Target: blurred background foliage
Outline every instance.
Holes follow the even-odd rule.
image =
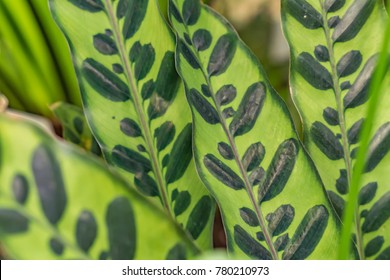
[[[63,35],[52,20],[46,0],[0,0],[0,92],[9,99],[10,107],[16,109],[45,116],[53,119],[49,106],[57,101],[63,101],[82,106],[76,77],[72,65],[70,53]]]

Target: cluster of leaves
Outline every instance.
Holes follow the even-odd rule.
[[[49,107],[53,102],[62,101],[74,104],[81,107],[80,93],[66,41],[51,17],[49,8],[46,1],[38,1],[24,0],[20,1],[2,0],[0,4],[0,92],[6,96],[12,108],[48,117],[54,119]]]
[[[168,7],[169,26],[160,12],[158,0],[49,0],[53,16],[68,40],[79,80],[86,119],[100,149],[93,149],[93,138],[79,110],[62,105],[56,106],[54,112],[63,120],[65,139],[103,156],[111,171],[98,160],[51,138],[35,127],[3,114],[0,119],[0,140],[1,201],[0,214],[0,234],[10,255],[17,258],[183,259],[211,248],[215,200],[221,210],[229,252],[239,258],[266,259],[335,259],[340,245],[341,218],[351,183],[354,162],[369,96],[369,86],[375,67],[379,48],[371,44],[382,40],[381,32],[373,34],[372,30],[382,30],[386,16],[382,4],[374,0],[328,0],[322,1],[282,0],[284,29],[291,48],[291,85],[293,96],[304,123],[305,144],[299,140],[287,107],[271,86],[260,64],[226,20],[198,0],[170,0]],[[388,106],[389,99],[386,95],[378,110],[359,197],[353,237],[356,258],[390,259],[390,237],[388,231],[390,212],[390,197],[385,175],[389,165],[390,133]],[[30,139],[25,146],[13,141],[21,137]],[[390,82],[390,76],[385,75],[384,86]],[[40,240],[30,245],[32,237]]]

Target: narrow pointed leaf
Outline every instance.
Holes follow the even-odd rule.
[[[180,224],[185,228],[189,221],[190,215],[202,197],[209,193],[197,176],[192,157],[191,113],[186,101],[183,84],[175,69],[174,52],[174,37],[159,10],[158,1],[150,0],[125,0],[115,1],[103,0],[99,1],[99,10],[93,13],[67,1],[57,0],[50,0],[51,8],[55,19],[67,38],[72,50],[80,84],[87,118],[93,133],[102,149],[105,160],[124,176],[138,191],[163,209]],[[211,237],[208,231],[212,229],[214,207],[212,202],[209,216],[196,216],[198,222],[208,221],[196,240],[200,248],[209,248],[211,244]],[[174,188],[181,192],[188,192],[191,198],[189,207],[178,216],[171,195]],[[197,6],[188,0],[185,8],[186,14],[180,18],[190,24],[195,24]],[[179,45],[185,61],[190,61],[196,69],[197,60],[184,39]],[[203,100],[196,96],[193,101],[202,111]],[[211,115],[206,117],[213,121],[218,118]]]
[[[382,1],[370,0],[339,0],[311,1],[314,10],[312,17],[320,14],[323,22],[329,25],[313,30],[296,21],[296,16],[289,7],[295,0],[282,0],[282,14],[284,31],[289,42],[291,54],[291,72],[290,77],[293,100],[297,106],[303,121],[305,145],[316,165],[333,206],[340,217],[351,189],[350,185],[354,172],[356,153],[359,148],[362,129],[367,112],[370,86],[377,62],[387,17]],[[390,246],[390,235],[387,230],[390,221],[376,222],[381,220],[368,213],[390,189],[387,178],[390,171],[388,124],[390,119],[388,85],[390,81],[390,71],[383,76],[382,98],[376,110],[377,116],[373,124],[373,131],[366,161],[366,166],[360,186],[359,206],[354,210],[356,219],[353,231],[356,232],[357,258],[377,258],[381,252],[365,257],[365,248],[368,242],[378,236],[377,232],[366,234],[362,228],[365,223],[365,230],[377,227],[384,240],[383,248]],[[310,55],[313,65],[317,65],[319,69],[327,69],[320,76],[331,81],[330,87],[321,87],[316,84],[308,82],[307,73],[302,72],[300,58]],[[314,53],[318,46],[324,46],[328,51],[330,60],[325,60]],[[310,36],[314,40],[304,40]]]
[[[292,237],[299,223],[311,207],[322,204],[330,214],[323,235],[315,237],[320,241],[310,247],[310,254],[300,255],[304,258],[332,258],[334,244],[326,242],[326,238],[338,239],[336,221],[313,165],[298,140],[286,107],[270,85],[261,67],[254,56],[238,37],[226,20],[197,0],[192,0],[193,5],[202,7],[195,23],[189,24],[179,19],[187,17],[183,9],[188,4],[189,0],[171,0],[169,17],[177,36],[176,66],[185,84],[187,97],[192,109],[194,126],[194,155],[199,175],[207,187],[214,195],[220,207],[228,242],[228,250],[240,258],[261,259],[282,259],[287,238],[276,243],[268,227],[267,216],[283,205],[290,204],[295,210],[294,223],[280,218],[286,222],[275,223],[275,231]],[[186,42],[186,37],[195,38],[200,30],[207,30],[210,34],[210,45],[205,51],[194,45],[186,44],[186,48],[196,62],[197,67],[193,67],[193,61],[182,50],[182,42]],[[292,7],[299,8],[299,4],[305,3],[303,8],[311,9],[306,1],[295,1]],[[313,27],[323,24],[311,17],[308,24]],[[304,10],[296,11],[297,17],[304,16]],[[305,177],[298,175],[302,167],[305,171]],[[234,86],[235,94],[228,93]],[[302,199],[308,202],[302,206]],[[173,11],[179,11],[180,17]],[[271,125],[270,119],[274,120]]]

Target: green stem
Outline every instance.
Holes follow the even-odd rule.
[[[360,146],[357,154],[357,158],[354,166],[354,170],[350,187],[349,197],[344,211],[343,222],[344,225],[342,229],[341,241],[341,245],[339,249],[339,259],[348,259],[350,252],[350,243],[351,229],[353,224],[355,213],[358,208],[358,195],[362,177],[366,163],[366,160],[369,144],[377,109],[381,95],[381,91],[380,91],[383,79],[387,71],[389,42],[390,38],[390,20],[388,20],[384,38],[383,36],[382,50],[379,57],[379,61],[373,76],[369,91],[370,99],[368,105],[367,113],[360,137]]]
[[[127,58],[125,47],[122,40],[121,34],[113,9],[111,0],[105,0],[108,15],[111,23],[121,59],[124,66],[124,71],[129,84],[129,88],[132,95],[134,101],[134,105],[141,124],[141,128],[143,133],[146,144],[146,149],[151,159],[152,168],[157,180],[159,189],[161,196],[162,202],[164,207],[171,217],[174,218],[170,204],[168,198],[166,191],[167,188],[161,172],[162,168],[160,168],[150,132],[148,124],[145,113],[142,107],[142,103],[139,97],[138,90],[134,78],[131,67]]]

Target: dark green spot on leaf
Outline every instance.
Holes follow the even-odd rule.
[[[70,2],[79,8],[83,10],[84,10],[95,13],[96,12],[102,11],[104,8],[104,6],[101,0],[69,0],[69,2]]]
[[[299,225],[293,236],[291,240],[287,246],[283,254],[283,259],[302,260],[307,258],[315,249],[322,238],[328,223],[329,213],[325,206],[321,205],[317,205],[308,210],[308,211]]]
[[[258,82],[251,85],[247,90],[239,106],[237,111],[234,116],[232,121],[229,126],[230,132],[235,136],[239,136],[245,134],[251,130],[254,126],[256,122],[264,103],[266,95],[266,89],[263,83]]]
[[[372,182],[370,183],[369,183],[362,188],[359,193],[359,197],[358,200],[360,205],[364,205],[372,201],[372,200],[375,196],[378,186],[377,182]]]
[[[369,211],[362,226],[362,230],[365,234],[366,233],[372,232],[378,230],[387,220],[390,216],[390,192],[387,192],[377,201]]]
[[[187,191],[181,191],[177,196],[175,200],[175,204],[174,209],[175,216],[178,216],[185,212],[188,208],[191,202],[191,196],[189,192]]]
[[[137,173],[135,176],[134,181],[135,187],[136,185],[137,190],[146,196],[155,197],[155,196],[159,196],[159,193],[157,185],[154,179],[147,174],[145,173]]]
[[[235,190],[245,189],[245,185],[241,178],[229,167],[226,165],[212,154],[208,154],[204,157],[203,162],[205,166],[212,175],[222,183],[227,186]]]
[[[78,246],[85,252],[88,252],[90,248],[93,244],[96,238],[97,234],[97,223],[95,218],[92,213],[92,212],[85,210],[83,211],[82,211],[78,218],[76,228],[76,238]]]
[[[321,14],[312,6],[306,1],[304,0],[292,0],[288,1],[285,1],[286,5],[286,10],[299,22],[305,27],[309,29],[316,29],[322,27],[323,23]]]
[[[329,159],[333,160],[337,160],[343,158],[343,148],[340,141],[330,129],[320,122],[315,121],[310,129],[310,133],[313,140],[316,145]]]
[[[45,215],[49,222],[54,225],[59,221],[63,214],[67,203],[67,199],[64,182],[62,176],[60,165],[53,153],[46,145],[40,145],[34,152],[31,165],[36,185],[37,185],[41,205]]]
[[[258,242],[247,232],[239,225],[235,225],[234,228],[234,240],[239,248],[247,255],[252,258],[264,260],[270,260],[273,258],[272,257],[269,251],[262,245]]]
[[[229,34],[222,35],[218,40],[211,54],[207,69],[209,76],[217,76],[225,72],[231,63],[234,57],[236,51],[237,45],[237,39],[235,35],[231,33],[227,33]]]
[[[49,245],[51,249],[55,254],[59,256],[63,254],[64,249],[64,245],[60,239],[58,238],[51,238],[49,242]]]
[[[336,188],[339,193],[343,195],[347,194],[349,191],[349,186],[347,174],[347,170],[343,169],[340,170],[340,175],[338,179],[336,181]]]
[[[112,153],[112,159],[114,164],[123,169],[131,173],[145,172],[146,173],[152,170],[151,164],[149,160],[143,156],[138,152],[120,145],[118,145],[113,148]]]
[[[0,208],[0,233],[11,234],[22,233],[27,231],[29,227],[29,221],[26,217],[15,210],[11,209]]]
[[[315,88],[321,90],[325,90],[333,88],[333,81],[331,75],[328,70],[317,61],[313,56],[306,52],[302,52],[297,58],[296,67],[297,70],[308,83]]]
[[[132,137],[137,137],[142,136],[142,133],[140,128],[136,121],[133,120],[128,118],[125,118],[120,121],[120,130],[126,135]]]
[[[323,112],[323,116],[326,122],[330,125],[334,126],[339,125],[339,119],[338,112],[334,109],[330,107],[326,107]]]
[[[166,260],[186,260],[186,247],[182,244],[178,243],[180,244],[176,244],[172,249],[170,249],[166,257]]]
[[[352,126],[348,131],[348,141],[350,145],[355,144],[358,142],[360,133],[364,119],[361,119],[352,125]]]
[[[210,217],[212,210],[212,201],[210,197],[208,196],[203,196],[198,202],[193,209],[190,215],[189,216],[188,221],[186,226],[186,230],[190,233],[194,240],[198,239],[198,238],[201,234],[206,226]]]
[[[326,62],[329,61],[329,52],[327,48],[323,45],[318,45],[317,47],[316,45],[314,52],[315,56],[318,60],[322,62]]]
[[[118,197],[111,202],[107,209],[106,216],[106,223],[108,232],[108,236],[110,247],[110,255],[113,260],[131,260],[134,258],[136,249],[136,229],[134,212],[132,207],[128,199],[124,197]]]
[[[263,145],[259,142],[253,144],[249,146],[244,155],[242,159],[242,163],[247,172],[249,172],[259,166],[263,159],[265,155],[265,149]]]
[[[23,204],[25,203],[28,197],[29,191],[29,185],[27,180],[26,177],[21,174],[16,174],[13,179],[12,185],[12,189],[13,195],[15,199],[18,203]]]
[[[240,209],[240,215],[244,222],[250,226],[254,227],[259,226],[259,220],[256,214],[252,209],[245,207],[244,207]]]
[[[266,176],[264,183],[259,186],[258,195],[259,203],[265,202],[270,200],[278,195],[284,188],[294,168],[298,153],[299,145],[296,139],[289,139],[280,144],[269,166],[267,171]]]
[[[116,102],[122,102],[126,101],[130,99],[130,94],[127,85],[117,76],[107,68],[103,65],[91,58],[87,58],[82,65],[82,71],[83,75],[91,87],[98,93],[103,97],[109,100]]]
[[[204,29],[199,29],[194,33],[193,38],[194,45],[197,51],[203,51],[209,48],[211,44],[212,40],[212,36],[210,32],[208,30]]]
[[[139,29],[143,21],[146,14],[147,8],[149,1],[130,0],[126,0],[127,4],[125,4],[126,10],[125,15],[124,13],[125,19],[123,26],[122,33],[124,37],[126,40],[134,36],[134,35]]]
[[[218,150],[221,156],[226,159],[228,160],[232,160],[234,158],[234,154],[232,149],[229,144],[228,144],[224,142],[220,142],[219,144],[218,142]]]
[[[180,179],[183,175],[187,169],[191,161],[192,157],[192,123],[186,125],[178,136],[173,146],[172,150],[170,154],[170,159],[168,164],[166,173],[165,178],[168,184],[172,183]]]
[[[97,34],[93,36],[93,44],[96,50],[102,54],[107,55],[113,55],[118,53],[118,49],[117,49],[115,41],[109,36],[108,36],[105,34]]]
[[[168,121],[164,123],[159,127],[155,129],[154,136],[157,140],[157,151],[161,151],[167,147],[173,140],[175,136],[176,129],[173,123],[169,121]]]
[[[223,106],[228,104],[232,102],[235,98],[237,94],[236,88],[232,85],[224,85],[217,91],[216,96],[216,100],[219,106]]]
[[[387,122],[380,127],[375,134],[372,139],[369,146],[366,165],[365,172],[370,172],[376,168],[376,167],[382,160],[390,150],[390,122]]]
[[[195,25],[198,20],[200,16],[201,10],[200,2],[198,1],[189,0],[185,0],[183,4],[182,13],[185,25]]]
[[[376,63],[377,56],[375,55],[368,60],[360,73],[344,98],[344,105],[345,109],[354,108],[363,104],[368,100],[368,95],[369,87],[375,67]]]
[[[362,29],[373,10],[375,6],[376,0],[357,0],[352,3],[338,24],[335,28],[333,33],[332,38],[334,42],[345,42],[350,40],[354,38],[360,31]]]
[[[291,224],[294,218],[295,214],[294,208],[290,205],[282,205],[274,212],[271,219],[270,220],[268,225],[269,231],[272,235],[273,236],[277,236],[286,231]]]
[[[187,94],[190,103],[207,123],[211,124],[215,124],[219,123],[219,117],[217,111],[196,89],[190,89]]]

